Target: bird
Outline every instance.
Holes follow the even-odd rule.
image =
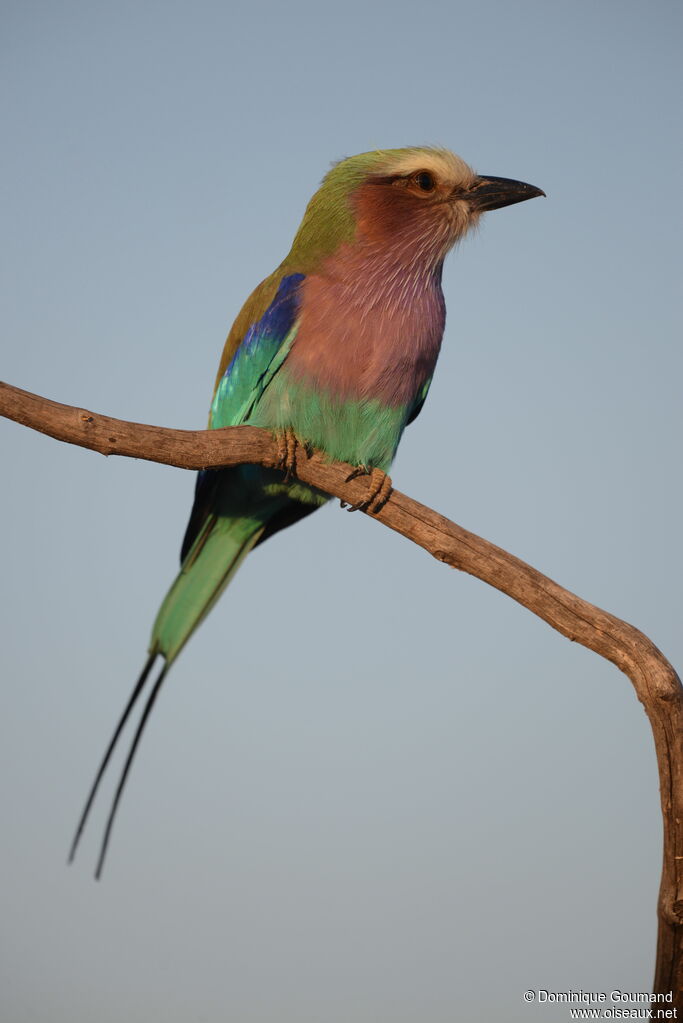
[[[282,452],[282,471],[250,464],[198,473],[194,501],[182,546],[180,571],[162,603],[152,629],[148,657],[106,749],[79,820],[69,854],[72,862],[100,783],[123,730],[158,659],[163,663],[147,698],[122,769],[101,842],[95,877],[100,878],[116,814],[139,741],[166,675],[191,635],[211,610],[248,553],[267,538],[311,513],[329,500],[329,496],[296,480],[292,473],[297,443],[321,452],[329,459],[357,466],[354,475],[368,474],[367,500],[354,507],[376,514],[391,493],[389,470],[405,427],[414,421],[425,404],[441,346],[446,314],[441,282],[445,255],[478,224],[481,214],[546,194],[540,188],[514,179],[479,174],[447,148],[423,146],[365,152],[334,164],[309,202],[288,255],[247,299],[228,334],[217,373],[209,417],[209,429],[248,424],[275,432]]]

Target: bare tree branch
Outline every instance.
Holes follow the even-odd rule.
[[[658,764],[664,830],[663,869],[658,906],[659,928],[654,992],[673,992],[673,1006],[683,1013],[683,750],[683,690],[676,672],[655,645],[639,630],[578,597],[517,558],[395,490],[390,499],[373,518],[418,544],[440,561],[475,576],[507,594],[564,635],[611,661],[630,678],[652,726]],[[270,432],[247,426],[211,431],[181,431],[122,421],[49,400],[0,382],[0,414],[57,439],[108,455],[125,455],[189,469],[216,468],[251,462],[277,468],[278,443]],[[299,479],[352,504],[363,500],[368,483],[362,477],[346,482],[353,466],[329,462],[317,452],[309,453],[297,447],[296,474]]]

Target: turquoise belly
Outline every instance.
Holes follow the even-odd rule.
[[[374,399],[339,400],[325,392],[320,392],[291,379],[285,365],[274,378],[247,420],[248,424],[270,428],[291,428],[299,438],[324,453],[332,460],[388,470],[392,462],[407,419],[407,406],[390,407]]]

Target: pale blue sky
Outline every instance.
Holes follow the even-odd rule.
[[[328,507],[258,550],[176,664],[148,729],[118,819],[103,884],[90,879],[113,774],[73,868],[64,866],[70,837],[96,764],[143,659],[151,622],[176,566],[194,479],[177,469],[96,456],[5,423],[3,433],[3,712],[0,719],[2,836],[0,994],[7,1023],[187,1023],[384,1023],[565,1020],[565,1009],[524,1005],[526,988],[650,989],[661,850],[657,776],[648,722],[627,681],[613,666],[565,640],[499,593],[442,566],[367,518]],[[549,197],[492,213],[445,265],[448,323],[443,352],[426,409],[405,437],[393,474],[397,486],[643,629],[681,667],[681,482],[681,6],[671,1],[286,4],[5,2],[0,7],[0,103],[4,144],[2,184],[3,379],[55,399],[130,419],[186,428],[203,426],[223,338],[247,293],[283,258],[308,198],[333,159],[368,149],[434,142],[450,146],[482,172],[528,180]]]

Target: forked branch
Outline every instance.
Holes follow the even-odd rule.
[[[509,595],[565,636],[615,663],[630,679],[648,715],[652,727],[659,770],[664,843],[663,868],[658,907],[659,929],[654,992],[673,992],[673,1006],[683,1015],[683,754],[683,690],[676,672],[656,646],[637,629],[578,597],[517,558],[395,490],[389,500],[373,518],[418,544],[440,561],[475,576]],[[108,455],[125,455],[188,469],[217,468],[250,462],[277,468],[281,454],[276,439],[267,431],[245,426],[213,431],[182,431],[126,422],[51,401],[0,382],[0,414],[57,439]],[[329,462],[317,452],[309,453],[299,446],[296,452],[297,478],[353,505],[363,501],[368,483],[362,476],[348,482],[353,466]]]

